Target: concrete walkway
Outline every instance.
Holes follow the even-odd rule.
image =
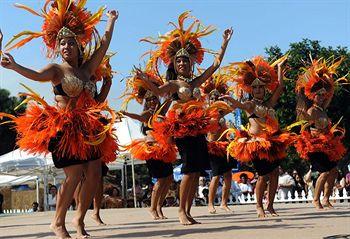
[[[178,223],[177,216],[177,208],[165,208],[164,212],[170,218],[162,221],[155,221],[150,219],[147,209],[116,209],[102,210],[102,216],[108,226],[96,226],[94,222],[90,218],[91,213],[89,210],[86,222],[88,232],[95,238],[183,238],[204,239],[208,238],[213,239],[219,238],[224,239],[228,238],[233,239],[276,239],[286,239],[293,238],[297,239],[344,238],[350,238],[350,203],[341,203],[335,204],[335,209],[331,210],[317,211],[309,204],[276,204],[275,208],[280,215],[279,217],[271,217],[264,219],[256,219],[255,205],[249,205],[233,206],[234,213],[230,214],[223,212],[218,207],[218,213],[214,215],[208,215],[206,207],[199,207],[193,208],[193,214],[202,224],[187,226],[183,226]],[[48,229],[51,220],[53,216],[53,212],[45,212],[41,213],[21,215],[0,216],[0,239],[21,238],[25,239],[40,238],[55,238]],[[74,238],[75,233],[71,225],[67,223],[67,227]],[[69,212],[67,218],[67,222],[71,220],[74,212]]]

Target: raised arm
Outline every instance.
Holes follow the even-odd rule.
[[[219,53],[215,58],[213,64],[202,73],[201,75],[194,79],[193,83],[193,87],[198,87],[204,83],[208,78],[212,76],[212,75],[219,67],[222,61],[228,44],[231,38],[233,33],[233,29],[231,28],[225,30],[223,36],[223,42]]]
[[[108,78],[103,78],[103,81],[102,86],[100,92],[96,97],[96,100],[101,103],[105,101],[107,97],[111,87],[112,83],[112,79]]]
[[[90,74],[88,75],[92,75],[100,64],[104,57],[110,44],[113,33],[114,26],[115,22],[117,19],[119,14],[117,11],[113,10],[107,13],[108,19],[106,28],[105,33],[101,40],[99,48],[96,49],[89,60],[83,65],[83,68]]]
[[[268,102],[270,107],[274,107],[277,103],[284,89],[283,75],[283,71],[282,67],[284,63],[287,59],[286,57],[284,60],[279,63],[278,64],[278,78],[279,84],[278,86],[269,100],[269,102]]]
[[[20,65],[16,63],[12,55],[8,53],[5,53],[6,57],[5,55],[1,60],[1,65],[5,68],[13,70],[18,73],[27,78],[35,81],[44,82],[48,82],[50,81],[54,83],[54,81],[57,77],[58,71],[58,66],[55,64],[50,64],[38,71],[33,70]]]

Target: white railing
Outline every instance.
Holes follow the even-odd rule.
[[[3,213],[6,214],[19,214],[32,213],[33,211],[29,209],[7,209],[3,210]]]
[[[274,202],[278,203],[295,202],[309,202],[313,200],[313,195],[311,190],[310,189],[306,197],[306,195],[305,191],[302,191],[300,196],[296,191],[293,199],[291,192],[288,192],[288,193],[287,197],[282,191],[280,195],[277,195],[276,193]],[[243,195],[236,196],[236,200],[234,200],[234,196],[231,195],[228,202],[229,205],[236,204],[252,204],[256,203],[256,199],[255,195],[251,196],[249,193],[247,196]],[[347,192],[345,188],[342,191],[342,196],[339,195],[341,195],[338,189],[335,190],[333,194],[330,198],[330,200],[339,202],[342,200],[350,200],[350,195],[347,195]],[[321,201],[323,197],[323,194],[321,194]],[[221,199],[222,198],[218,198],[219,203]],[[264,203],[266,200],[266,198],[264,198]]]

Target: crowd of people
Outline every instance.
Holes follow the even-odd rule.
[[[78,237],[85,238],[90,236],[85,229],[84,219],[91,203],[94,207],[93,218],[100,224],[104,224],[98,212],[102,204],[115,205],[119,203],[117,189],[111,188],[107,196],[103,198],[103,177],[107,172],[106,165],[116,159],[119,151],[128,150],[133,157],[145,161],[150,174],[157,181],[149,191],[150,214],[155,221],[167,219],[162,209],[165,202],[173,205],[178,202],[178,218],[181,225],[192,225],[200,223],[192,216],[191,209],[198,195],[207,199],[209,213],[216,214],[215,197],[221,184],[220,208],[230,212],[228,201],[232,187],[238,187],[244,196],[255,194],[257,214],[259,218],[278,215],[274,207],[275,194],[286,195],[293,190],[300,191],[305,187],[304,179],[297,174],[290,175],[279,166],[287,156],[287,148],[294,147],[302,160],[307,160],[319,174],[314,185],[313,205],[320,210],[332,206],[330,199],[337,176],[336,163],[344,157],[346,150],[342,142],[345,132],[338,123],[333,125],[326,111],[332,99],[335,86],[339,84],[337,70],[343,59],[311,59],[296,80],[296,91],[298,95],[296,123],[286,128],[281,128],[274,108],[284,90],[284,76],[288,55],[283,56],[272,63],[260,56],[244,61],[221,66],[226,50],[233,35],[233,29],[229,28],[223,31],[220,48],[209,67],[195,70],[203,61],[205,54],[212,51],[202,46],[202,39],[214,31],[211,26],[207,27],[187,12],[180,14],[177,23],[171,23],[172,30],[155,38],[145,38],[141,40],[154,45],[154,49],[147,52],[149,58],[144,68],[134,68],[132,75],[126,82],[125,105],[132,99],[143,105],[143,112],[137,113],[111,109],[106,100],[112,84],[112,71],[107,52],[119,13],[114,10],[108,11],[105,33],[100,38],[96,28],[104,12],[103,6],[94,14],[85,9],[85,1],[52,0],[47,2],[41,13],[23,5],[19,7],[43,18],[44,22],[40,32],[24,31],[10,40],[1,60],[2,67],[14,71],[28,79],[52,84],[56,105],[52,107],[34,91],[28,88],[29,92],[20,94],[37,103],[29,104],[24,115],[17,116],[1,113],[2,117],[11,118],[18,135],[17,146],[32,153],[51,153],[55,166],[62,169],[67,177],[58,190],[54,187],[50,188],[50,208],[55,209],[55,215],[50,227],[58,238],[71,238],[65,226],[66,213],[73,200],[76,204],[76,213],[71,223],[76,227]],[[22,47],[35,38],[43,38],[49,59],[59,56],[63,59],[61,64],[52,63],[40,70],[34,70],[18,64],[8,51]],[[124,116],[140,121],[144,138],[135,140],[129,145],[119,145],[114,136],[113,124]],[[247,115],[248,127],[227,128],[225,116],[239,109]],[[238,163],[252,165],[256,173],[252,180],[246,172],[241,174],[238,182],[232,184],[231,170]],[[177,190],[173,184],[173,165],[177,159],[177,153],[180,157],[183,176]],[[207,191],[204,182],[199,180],[206,170],[211,170],[213,175]],[[135,190],[139,207],[143,202],[142,189],[139,185]],[[102,81],[102,88],[97,90],[97,81]],[[300,132],[291,131],[297,126],[301,126]],[[166,65],[166,70],[160,73],[161,65]],[[198,194],[198,185],[202,190]],[[324,196],[320,201],[322,191]]]

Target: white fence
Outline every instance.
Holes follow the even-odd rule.
[[[293,198],[291,192],[288,192],[288,195],[284,195],[282,191],[280,196],[279,197],[276,193],[274,202],[278,203],[297,202],[311,202],[313,199],[312,191],[310,189],[306,197],[306,194],[303,190],[300,196],[296,191],[294,196]],[[246,197],[244,194],[235,197],[231,195],[228,203],[229,205],[236,204],[254,204],[256,203],[256,199],[255,195],[251,196],[249,193]],[[336,189],[333,194],[330,198],[331,201],[335,201],[340,202],[344,200],[350,200],[350,195],[347,195],[347,193],[346,189],[343,189],[341,194],[338,189]],[[322,194],[321,197],[321,201],[323,197],[323,195]],[[222,199],[218,197],[219,201]],[[266,199],[263,200],[266,201]]]

